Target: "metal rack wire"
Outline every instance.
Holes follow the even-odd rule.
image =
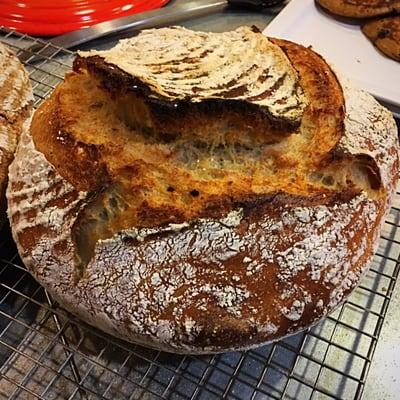
[[[53,303],[45,291],[32,279],[19,258],[8,225],[0,231],[0,398],[15,399],[216,399],[224,398],[235,399],[359,399],[362,394],[371,361],[400,268],[400,195],[398,191],[396,202],[385,221],[379,248],[369,273],[344,305],[313,328],[273,344],[249,351],[207,356],[179,356],[148,349],[117,340],[79,321]],[[36,107],[48,95],[70,67],[73,53],[50,45],[29,57],[24,49],[36,43],[46,43],[2,28],[3,38],[19,55],[23,54],[33,84]]]

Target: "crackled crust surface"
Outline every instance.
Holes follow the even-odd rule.
[[[8,167],[12,160],[17,143],[23,124],[30,112],[30,107],[33,97],[28,75],[22,65],[17,58],[7,47],[0,43],[0,224],[4,221],[5,213],[5,192],[6,188]]]
[[[298,331],[316,322],[339,305],[357,284],[365,271],[376,247],[380,226],[398,178],[399,164],[396,126],[390,114],[367,94],[350,86],[345,79],[336,76],[311,50],[289,42],[274,40],[291,61],[300,78],[300,83],[309,101],[299,129],[282,138],[280,144],[300,139],[305,132],[315,136],[313,156],[317,167],[334,175],[335,171],[356,166],[363,179],[348,175],[339,188],[323,186],[318,180],[296,190],[288,184],[280,189],[269,185],[262,194],[231,199],[230,203],[217,203],[219,212],[200,213],[185,219],[133,226],[97,241],[93,254],[83,269],[77,274],[74,230],[82,221],[82,212],[94,199],[90,184],[65,168],[62,148],[56,147],[51,136],[52,130],[47,130],[48,146],[53,152],[45,150],[41,137],[47,125],[34,125],[24,132],[10,171],[10,184],[7,193],[14,237],[22,257],[31,272],[63,306],[89,323],[121,338],[164,350],[186,353],[205,353],[249,348]],[[92,180],[98,185],[107,185],[114,179],[113,164],[102,161],[94,164],[90,157],[74,159],[75,164],[92,166],[93,175],[106,176],[106,181]],[[330,83],[340,105],[330,107],[323,95],[329,74]],[[85,147],[80,139],[71,147],[61,134],[67,152]],[[43,109],[43,115],[50,114],[55,103],[51,99]],[[107,146],[102,144],[103,154],[107,155]],[[39,112],[35,122],[43,121]],[[318,134],[328,136],[326,143]],[[77,154],[89,154],[80,149]]]
[[[400,0],[316,0],[317,3],[331,12],[340,16],[358,18],[365,18],[387,14],[394,12],[400,13]]]

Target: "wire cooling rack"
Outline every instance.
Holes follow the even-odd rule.
[[[190,399],[317,399],[361,399],[371,361],[400,268],[400,195],[398,191],[395,205],[386,218],[378,251],[368,274],[345,304],[313,328],[273,344],[249,351],[207,356],[179,356],[148,349],[117,340],[85,324],[58,307],[26,271],[18,255],[8,225],[0,231],[0,398],[9,399]],[[31,56],[24,49],[42,41],[2,29],[2,40],[10,44],[17,54],[23,56],[33,84],[36,107],[63,78],[65,71],[70,68],[73,53],[50,45]],[[45,54],[41,59],[36,54]]]

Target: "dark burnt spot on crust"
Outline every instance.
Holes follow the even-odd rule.
[[[380,28],[382,29],[379,29],[377,36],[378,39],[383,39],[391,36],[391,33],[389,29],[385,28]]]

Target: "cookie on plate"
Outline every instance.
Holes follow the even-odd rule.
[[[394,16],[370,21],[365,24],[362,28],[363,33],[367,36],[378,49],[388,56],[400,62],[400,16]]]
[[[340,16],[356,18],[365,18],[387,14],[393,12],[400,13],[400,0],[316,0],[317,3],[332,13]]]

